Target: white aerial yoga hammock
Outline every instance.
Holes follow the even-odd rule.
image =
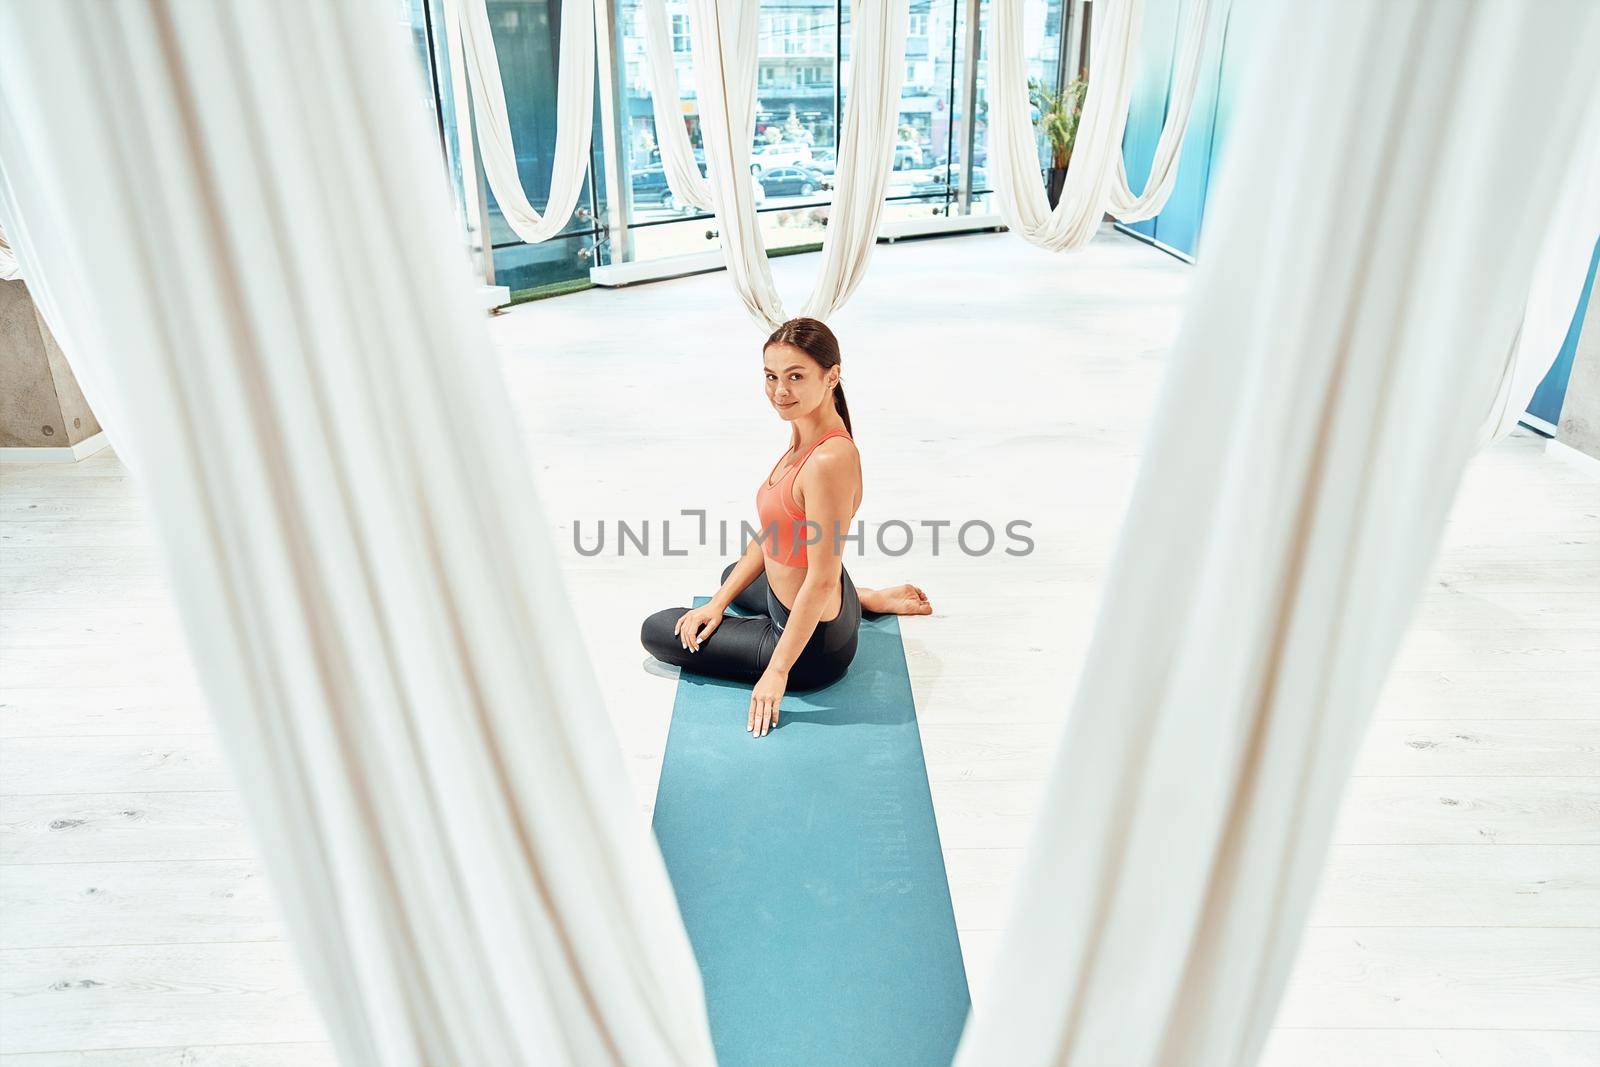
[[[119,399],[112,441],[138,445],[138,477],[199,674],[304,970],[343,1063],[396,1066],[553,1064],[710,1065],[712,1054],[698,973],[657,848],[637,808],[571,608],[499,372],[468,291],[470,280],[435,139],[408,100],[416,61],[386,2],[65,0],[0,6],[0,162],[31,280],[69,320],[63,347],[80,381],[96,380]],[[91,196],[83,177],[119,176]]]
[[[66,356],[121,400],[114,440],[136,441],[145,459],[136,472],[206,693],[299,956],[344,1063],[711,1065],[699,976],[655,844],[635,809],[581,638],[467,274],[435,142],[416,109],[393,107],[414,79],[407,43],[380,2],[61,0],[0,6],[0,200],[31,285],[69,326]],[[1278,1006],[1348,771],[1518,325],[1582,109],[1599,87],[1600,9],[1584,0],[1539,3],[1353,0],[1273,9],[1208,213],[1209,234],[1157,406],[1083,675],[1036,827],[987,1004],[962,1040],[959,1067],[1240,1067],[1253,1062]],[[1492,256],[1460,256],[1455,223],[1465,217]]]
[[[518,169],[498,59],[485,0],[446,0],[447,17],[456,17],[459,26],[485,178],[507,223],[522,241],[540,243],[565,229],[584,189],[589,163],[593,120],[596,49],[595,0],[562,0],[557,79],[556,134],[549,199],[542,215],[529,202]]]
[[[1600,7],[1585,0],[1550,3],[1359,0],[1337,4],[1275,4],[1268,9],[1206,215],[1207,235],[1155,409],[1085,665],[1021,873],[984,1008],[966,1030],[956,1067],[1244,1067],[1256,1063],[1292,967],[1344,789],[1373,706],[1430,567],[1465,463],[1519,321],[1538,250],[1574,149],[1584,103],[1600,90]],[[1485,255],[1461,254],[1464,218]]]
[[[702,210],[714,210],[713,195],[709,185],[694,158],[681,110],[669,27],[663,0],[640,0],[645,36],[646,66],[650,75],[653,116],[664,175],[673,197],[681,203]]]
[[[701,179],[678,107],[676,78],[660,0],[645,0],[646,40],[658,137],[665,172],[674,196],[686,203],[710,207],[717,215],[728,274],[749,315],[765,329],[773,329],[788,317],[774,283],[756,210],[750,168],[750,150],[754,132],[758,46],[757,5],[743,0],[690,0],[690,32],[707,172]],[[852,75],[836,165],[836,184],[823,243],[821,272],[800,314],[824,320],[845,302],[862,279],[875,246],[897,134],[907,17],[906,0],[852,0]]]
[[[1188,18],[1180,31],[1180,45],[1172,77],[1168,108],[1143,193],[1135,195],[1129,185],[1124,155],[1119,145],[1111,154],[1116,177],[1111,186],[1107,210],[1121,221],[1133,222],[1151,218],[1161,211],[1175,186],[1182,149],[1197,92],[1200,69],[1208,33],[1208,21],[1212,13],[1211,0],[1189,0]],[[1137,48],[1131,48],[1130,57],[1137,54]]]
[[[1057,252],[1081,247],[1095,235],[1107,210],[1128,221],[1151,217],[1161,210],[1174,187],[1182,145],[1195,94],[1210,9],[1210,0],[1190,0],[1168,112],[1144,193],[1135,196],[1129,188],[1122,152],[1143,16],[1143,0],[1101,0],[1095,5],[1090,74],[1073,151],[1057,206],[1052,210],[1042,183],[1027,84],[1028,75],[1023,32],[1024,0],[994,0],[991,9],[989,92],[989,167],[997,204],[1008,227],[1032,243]]]

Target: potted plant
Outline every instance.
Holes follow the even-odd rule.
[[[1059,201],[1079,124],[1087,82],[1080,78],[1074,79],[1057,93],[1047,89],[1035,78],[1029,78],[1030,100],[1037,113],[1035,123],[1049,142],[1051,149],[1051,163],[1046,180],[1049,205],[1053,210]]]

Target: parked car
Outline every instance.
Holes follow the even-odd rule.
[[[808,166],[826,176],[830,176],[835,173],[836,165],[836,151],[831,147],[811,148],[811,158]]]
[[[766,194],[772,196],[810,196],[826,187],[824,175],[811,168],[790,166],[770,168],[758,176],[759,184]]]
[[[658,205],[666,208],[669,200],[673,199],[665,177],[663,165],[653,164],[632,172],[630,176],[633,202],[638,205]]]
[[[772,168],[808,164],[812,156],[812,149],[806,144],[785,142],[774,144],[758,144],[752,148],[750,168],[752,173],[759,175]]]
[[[922,145],[896,144],[892,169],[897,172],[923,170],[929,170],[939,165],[932,152]]]
[[[920,181],[912,186],[911,193],[918,196],[937,195],[946,193],[947,169],[940,166],[926,181]],[[988,190],[988,181],[985,168],[974,165],[972,178],[974,191]],[[958,191],[960,176],[959,164],[948,169],[948,180]]]
[[[680,204],[667,183],[663,167],[656,163],[632,172],[630,176],[634,204],[640,206],[658,205],[670,212],[693,215],[697,209],[687,204]],[[759,206],[764,203],[767,195],[759,177],[751,175],[754,203]]]
[[[694,210],[690,205],[680,204],[667,183],[662,165],[654,164],[632,172],[630,177],[634,204],[642,206],[657,205],[670,213],[690,213]]]
[[[648,163],[660,165],[663,161],[662,154],[659,145],[650,149],[648,155]],[[704,171],[705,159],[704,149],[699,147],[692,147],[692,155],[697,165]]]

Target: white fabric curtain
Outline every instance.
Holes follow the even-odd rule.
[[[714,210],[713,193],[694,156],[681,109],[669,23],[663,0],[641,0],[639,9],[642,15],[646,46],[646,62],[651,82],[652,110],[665,179],[673,196],[678,202],[702,210]]]
[[[847,300],[863,278],[876,242],[898,135],[909,5],[906,0],[852,0],[850,29],[851,69],[836,163],[835,188],[824,242],[822,271],[801,314],[824,320]]]
[[[735,0],[690,0],[691,44],[708,187],[717,219],[727,272],[748,313],[759,325],[769,329],[782,321],[781,303],[774,289],[757,217],[749,166],[754,124],[758,42],[758,6]],[[658,137],[664,140],[678,136],[677,128],[669,124],[664,131],[658,123]],[[671,67],[651,57],[652,66],[659,71]]]
[[[1214,9],[1211,0],[1189,0],[1187,17],[1181,30],[1165,119],[1144,191],[1136,196],[1131,190],[1120,143],[1111,154],[1116,178],[1111,185],[1107,209],[1125,223],[1151,218],[1162,210],[1175,186],[1182,149],[1197,92],[1199,73]],[[1216,6],[1225,12],[1227,0]]]
[[[738,0],[692,0],[690,7],[691,44],[707,171],[701,182],[678,107],[677,83],[660,0],[646,0],[646,36],[658,137],[669,185],[678,199],[701,206],[707,201],[718,218],[727,272],[747,312],[762,328],[771,330],[789,318],[773,280],[755,205],[749,158],[755,123],[758,6]],[[848,299],[863,277],[874,248],[897,135],[907,19],[906,0],[853,0],[851,22],[851,89],[846,104],[836,168],[836,184],[823,245],[821,271],[801,313],[824,320]]]
[[[24,228],[25,268],[57,295],[73,327],[67,358],[102,378],[122,401],[115,430],[147,459],[136,471],[198,669],[301,961],[343,1061],[351,1065],[711,1064],[701,982],[656,845],[636,807],[556,562],[558,557],[470,283],[433,134],[407,100],[416,76],[408,43],[384,2],[61,0],[0,6],[0,168]]]
[[[485,177],[507,223],[523,242],[540,243],[566,228],[584,188],[589,163],[593,123],[596,34],[593,0],[563,0],[560,6],[561,18],[557,79],[556,137],[550,191],[544,214],[535,210],[526,195],[518,169],[497,54],[485,0],[446,0],[447,14],[452,6],[459,24],[475,122]]]
[[[1130,188],[1121,152],[1139,51],[1145,0],[1101,0],[1095,4],[1090,73],[1073,152],[1056,208],[1052,209],[1040,178],[1039,159],[1027,87],[1028,67],[1024,47],[1024,0],[994,0],[991,10],[989,96],[989,167],[999,209],[1009,228],[1028,241],[1055,252],[1080,248],[1093,237],[1107,211],[1128,222],[1152,217],[1162,209],[1174,188],[1212,11],[1211,0],[1189,0],[1167,114],[1145,190],[1136,196]]]
[[[1533,395],[1558,356],[1576,308],[1600,232],[1600,93],[1592,101],[1586,124],[1574,142],[1575,152],[1542,242],[1538,264],[1532,280],[1521,329],[1509,353],[1502,380],[1479,437],[1485,445],[1510,433],[1524,416]]]
[[[1574,0],[1529,5],[1508,0],[1351,0],[1345,4],[1273,6],[1208,210],[1206,242],[1145,443],[1142,462],[1080,682],[1002,940],[985,1007],[965,1033],[957,1067],[1169,1067],[1254,1065],[1279,1003],[1320,874],[1342,791],[1384,678],[1432,562],[1450,505],[1514,333],[1586,101],[1600,89],[1600,5]],[[1481,254],[1462,254],[1463,230]]]
[[[1111,156],[1120,156],[1131,94],[1144,0],[1100,0],[1095,4],[1089,80],[1071,160],[1056,209],[1051,209],[1042,182],[1027,86],[1028,70],[1024,47],[1024,0],[995,0],[990,9],[988,161],[996,199],[1008,228],[1032,243],[1056,252],[1086,245],[1098,229],[1118,175]]]

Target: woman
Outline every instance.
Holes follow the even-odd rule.
[[[708,604],[695,608],[666,608],[647,617],[642,628],[642,644],[656,659],[704,674],[754,682],[746,730],[761,737],[777,724],[780,701],[788,688],[805,689],[828,685],[842,677],[855,654],[862,610],[876,613],[929,614],[932,606],[921,590],[909,584],[883,589],[857,589],[842,564],[843,536],[848,534],[862,495],[861,468],[840,379],[840,350],[832,331],[818,319],[796,318],[784,323],[765,341],[763,356],[767,398],[780,417],[792,424],[791,445],[756,492],[760,531],[741,557],[724,569],[720,588]],[[754,615],[743,617],[723,614],[733,603]]]

